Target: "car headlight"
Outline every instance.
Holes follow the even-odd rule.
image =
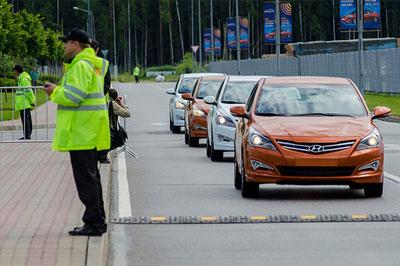
[[[175,101],[175,108],[178,109],[184,109],[185,107],[185,106],[182,102],[178,101]]]
[[[193,115],[197,117],[201,117],[206,116],[205,112],[204,112],[197,107],[195,105],[193,108]]]
[[[216,118],[216,124],[218,125],[230,127],[236,127],[235,123],[229,117],[225,116],[219,111],[217,111]]]
[[[261,134],[253,128],[251,126],[249,133],[249,141],[250,145],[257,147],[260,147],[272,150],[276,150],[276,148],[269,138],[266,137]]]
[[[357,147],[357,150],[362,150],[379,147],[381,143],[381,136],[379,132],[375,127],[372,132],[367,136],[361,140]]]

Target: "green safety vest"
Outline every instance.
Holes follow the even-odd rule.
[[[135,67],[133,72],[134,76],[138,76],[140,71],[138,67]]]
[[[86,48],[75,56],[71,63],[65,65],[66,71],[61,81],[60,85],[56,86],[50,98],[54,103],[58,104],[56,128],[52,146],[54,150],[60,151],[83,150],[106,150],[110,148],[110,130],[109,125],[108,110],[103,90],[104,83],[104,79],[108,65],[108,61],[96,56],[93,48]]]
[[[35,104],[35,97],[32,89],[30,88],[18,88],[15,93],[15,110],[17,111],[27,109],[31,109],[33,104]],[[20,87],[28,87],[32,86],[31,83],[31,78],[28,73],[24,72],[23,72],[18,76],[17,81],[17,86]]]

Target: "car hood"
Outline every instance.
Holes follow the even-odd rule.
[[[354,117],[266,117],[256,116],[254,119],[254,126],[256,130],[263,134],[284,140],[292,140],[295,138],[300,142],[302,138],[305,141],[316,138],[323,139],[326,141],[333,141],[351,139],[363,137],[369,134],[373,130],[373,126],[371,123],[371,119],[369,116],[352,118]]]
[[[210,106],[209,105],[205,103],[203,99],[196,99],[195,105],[201,110],[207,114],[209,112],[210,108]]]
[[[238,122],[238,117],[232,116],[230,112],[230,108],[234,106],[245,106],[245,104],[230,104],[220,103],[218,107],[218,109],[223,115],[232,119],[232,121]]]

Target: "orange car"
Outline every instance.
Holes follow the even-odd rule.
[[[383,190],[383,168],[384,150],[382,137],[373,120],[390,114],[390,109],[383,107],[376,107],[371,115],[363,98],[353,81],[343,78],[319,77],[275,77],[277,78],[262,79],[254,89],[245,107],[241,106],[230,107],[231,114],[242,118],[237,123],[235,142],[234,177],[235,188],[242,190],[242,197],[258,197],[259,184],[265,183],[288,184],[349,185],[352,189],[363,188],[366,197],[381,197]]]
[[[192,147],[199,145],[199,138],[207,138],[207,115],[210,109],[210,106],[204,102],[203,98],[207,96],[213,96],[215,97],[225,78],[225,74],[220,76],[201,77],[195,85],[192,94],[186,93],[182,94],[182,99],[188,100],[188,104],[185,111],[185,143]]]

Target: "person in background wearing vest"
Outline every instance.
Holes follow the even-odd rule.
[[[32,127],[31,109],[35,106],[35,96],[31,88],[18,88],[15,93],[15,110],[20,111],[20,115],[23,129],[23,137],[20,138],[20,140],[27,139],[31,139]],[[31,78],[28,73],[24,72],[22,65],[16,65],[13,69],[15,72],[17,80],[17,87],[30,87],[32,86],[31,82]]]
[[[80,29],[74,29],[60,38],[64,43],[64,51],[66,58],[65,67],[66,71],[59,85],[46,82],[45,89],[51,101],[58,105],[55,135],[52,144],[53,150],[69,152],[75,181],[79,197],[86,208],[82,219],[85,224],[70,231],[69,235],[77,235],[100,236],[107,231],[107,227],[99,171],[97,164],[97,151],[110,149],[110,133],[107,106],[103,90],[107,64],[103,64],[103,60],[96,56],[95,52],[90,46],[91,41],[87,33]]]
[[[30,75],[32,79],[32,84],[33,86],[37,86],[38,85],[39,75],[39,71],[38,71],[36,66],[33,66],[32,70],[30,71]]]
[[[133,74],[135,78],[135,82],[138,83],[139,83],[139,77],[140,71],[138,65],[136,65],[133,71]]]
[[[109,69],[109,62],[105,59],[102,58],[103,62],[103,64],[107,65],[105,78],[104,81],[104,94],[106,97],[106,101],[108,101],[108,95],[111,85],[111,77]],[[107,156],[109,150],[101,150],[103,151],[98,151],[98,160],[102,163],[106,164],[110,163],[110,161]],[[96,55],[99,56],[100,47],[98,41],[94,39],[92,39],[91,46],[95,51]]]

